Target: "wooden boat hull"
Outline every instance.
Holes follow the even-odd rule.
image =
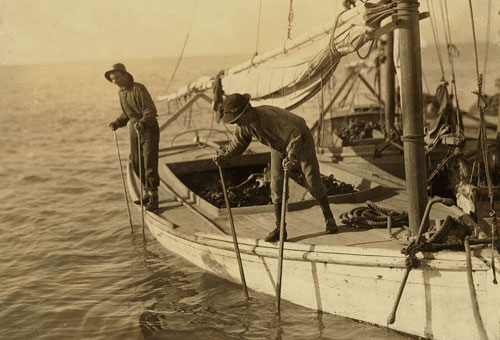
[[[283,269],[282,298],[299,305],[381,326],[387,326],[387,318],[391,310],[405,270],[405,259],[398,251],[385,249],[316,245],[285,242]],[[467,278],[465,253],[445,251],[437,253],[428,253],[419,257],[422,261],[420,267],[411,271],[398,309],[396,321],[391,328],[401,332],[433,339],[478,339],[479,335],[475,324]],[[199,267],[223,278],[239,283],[240,279],[232,238],[228,235],[200,233],[191,234],[185,233],[166,219],[154,213],[146,212],[145,219],[150,232],[166,249],[183,257]],[[251,290],[275,296],[276,288],[277,261],[278,249],[277,244],[264,242],[260,239],[238,238],[247,285]],[[493,272],[485,260],[490,258],[490,250],[475,251],[472,260],[473,276],[483,322],[490,339],[500,340],[500,314],[497,309],[500,298],[500,286],[493,284]],[[137,200],[134,179],[129,168],[129,186],[133,198]],[[497,252],[494,260],[500,261]]]
[[[384,177],[388,175],[397,177],[401,179],[405,179],[404,157],[403,152],[393,146],[380,150],[385,140],[378,131],[378,137],[352,140],[344,143],[335,132],[341,129],[346,122],[352,119],[373,124],[378,123],[380,118],[379,108],[370,106],[359,106],[352,112],[340,109],[330,118],[324,120],[321,127],[316,121],[311,130],[319,146],[317,150],[321,158],[334,163],[354,166],[364,172]],[[465,142],[463,150],[464,154],[475,153],[477,149],[479,118],[469,114],[463,116]],[[448,155],[450,147],[441,144],[427,156],[428,168],[428,175],[432,172],[440,161]],[[489,144],[494,143],[496,136],[496,117],[488,116],[486,120],[488,140]],[[427,125],[432,123],[428,120]]]

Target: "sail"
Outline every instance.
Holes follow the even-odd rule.
[[[336,14],[333,19],[321,26],[286,42],[284,45],[266,53],[257,56],[243,63],[227,69],[216,82],[216,87],[219,80],[222,91],[225,95],[236,93],[247,93],[251,95],[251,101],[253,105],[273,105],[287,109],[292,109],[298,106],[316,94],[335,71],[342,57],[357,50],[368,41],[374,38],[374,32],[379,26],[381,21],[393,13],[391,4],[384,0],[377,4],[360,2],[354,7]],[[199,78],[201,79],[181,89],[174,94],[160,98],[171,100],[214,87],[214,78]],[[219,102],[222,98],[214,99]]]
[[[372,38],[372,33],[379,25],[381,20],[393,13],[389,4],[380,4],[360,3],[359,5],[340,13],[333,19],[319,28],[304,34],[276,49],[227,70],[222,80],[222,87],[225,94],[238,93],[250,93],[253,105],[262,105],[269,104],[288,109],[293,109],[317,93],[333,73],[344,55],[354,52]]]

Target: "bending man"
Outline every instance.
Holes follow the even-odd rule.
[[[134,82],[133,76],[127,72],[123,64],[120,63],[113,65],[113,69],[105,73],[105,78],[119,87],[119,96],[122,112],[120,116],[108,125],[113,131],[118,128],[126,126],[129,120],[131,121],[130,128],[129,127],[132,165],[136,174],[139,175],[139,157],[142,157],[141,161],[143,178],[143,183],[145,187],[146,193],[143,199],[146,210],[153,211],[158,208],[158,188],[159,184],[158,165],[159,133],[159,126],[156,118],[157,112],[155,105],[149,93],[143,84]],[[136,130],[140,133],[141,154],[138,153],[138,138]]]
[[[276,228],[264,239],[269,242],[276,242],[279,238],[279,230],[281,213],[283,178],[283,166],[290,170],[295,163],[299,164],[308,189],[320,204],[325,220],[327,234],[337,233],[337,227],[329,206],[326,189],[322,181],[316,156],[313,137],[303,118],[281,108],[267,105],[263,106],[252,107],[250,103],[250,95],[236,93],[227,96],[223,104],[223,118],[224,123],[236,124],[237,127],[231,142],[223,154],[217,156],[213,159],[218,164],[223,163],[244,152],[249,145],[253,137],[271,148],[271,198],[274,205],[276,220]],[[284,233],[285,241],[287,234],[285,228]]]

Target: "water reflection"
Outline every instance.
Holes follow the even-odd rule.
[[[352,320],[318,312],[297,306],[282,300],[281,317],[276,316],[274,297],[250,291],[250,300],[246,302],[240,286],[203,271],[181,258],[167,252],[148,235],[149,239],[146,245],[142,244],[142,236],[138,235],[134,237],[133,245],[136,249],[138,260],[147,271],[149,275],[144,275],[129,288],[137,290],[133,301],[144,302],[144,308],[139,317],[139,326],[143,338],[148,340],[171,339],[215,339],[219,340],[246,339],[256,340],[265,339],[285,340],[292,339],[302,340],[325,339],[405,339],[406,337],[394,332],[356,322]]]

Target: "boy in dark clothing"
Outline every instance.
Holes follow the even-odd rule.
[[[271,197],[275,208],[276,222],[276,228],[264,239],[269,242],[273,242],[279,240],[279,229],[281,213],[283,181],[283,168],[291,169],[296,162],[300,165],[307,187],[311,194],[320,204],[325,220],[327,234],[337,233],[337,227],[330,208],[325,187],[322,181],[316,156],[313,137],[303,118],[281,108],[267,105],[255,107],[250,106],[250,95],[237,93],[227,96],[223,104],[223,122],[238,125],[232,140],[224,153],[215,157],[214,160],[218,165],[244,152],[249,145],[253,137],[271,148]],[[286,240],[286,228],[283,234]]]
[[[127,72],[125,66],[120,63],[113,65],[113,69],[105,73],[105,78],[119,87],[119,97],[122,110],[122,114],[114,121],[108,125],[113,131],[120,127],[126,126],[129,120],[131,121],[130,128],[129,127],[132,165],[136,174],[139,174],[139,157],[142,157],[142,167],[143,181],[146,193],[143,199],[146,210],[153,211],[158,208],[158,188],[159,184],[158,165],[159,133],[159,128],[157,120],[157,111],[154,103],[149,93],[143,84],[134,82],[133,76]],[[138,138],[137,131],[139,132],[141,145],[141,154],[138,153]]]

